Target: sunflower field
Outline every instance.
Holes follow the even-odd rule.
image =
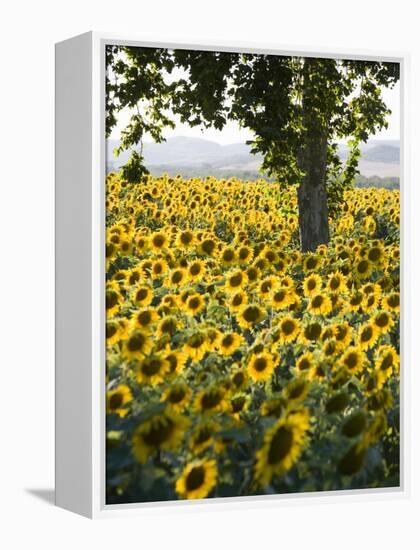
[[[144,176],[139,184],[128,184],[114,172],[106,180],[106,358],[106,504],[399,486],[399,192],[380,189],[353,189],[346,192],[338,215],[330,221],[331,242],[312,253],[300,253],[296,192],[265,181],[194,179]]]

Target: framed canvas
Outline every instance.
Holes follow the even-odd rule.
[[[303,496],[312,500],[394,498],[407,495],[408,469],[406,323],[405,284],[404,253],[408,195],[406,110],[408,57],[402,53],[314,50],[276,45],[159,43],[88,32],[56,45],[56,504],[91,518],[140,511],[155,506],[267,506]]]

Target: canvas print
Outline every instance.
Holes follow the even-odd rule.
[[[106,58],[106,504],[116,504],[391,487],[400,485],[399,358],[400,332],[400,203],[399,178],[400,96],[399,63],[381,61],[107,45]]]

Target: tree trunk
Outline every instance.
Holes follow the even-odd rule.
[[[329,240],[328,210],[327,203],[326,180],[326,167],[327,139],[322,136],[317,135],[308,137],[299,157],[299,167],[305,174],[298,188],[298,199],[299,219],[301,246],[302,252],[313,251],[321,244],[328,244]]]
[[[312,110],[313,98],[317,93],[316,89],[313,89],[310,75],[310,71],[317,71],[317,60],[305,60],[305,75],[302,102],[302,118],[304,129],[303,143],[297,159],[299,167],[304,174],[298,189],[298,201],[301,248],[302,252],[315,251],[319,244],[328,244],[329,240],[328,209],[327,204],[326,182],[327,168],[327,130],[321,112]]]

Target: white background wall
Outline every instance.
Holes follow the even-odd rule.
[[[414,1],[321,0],[237,2],[225,0],[191,1],[92,0],[30,1],[15,0],[3,4],[1,9],[0,106],[1,171],[0,180],[1,265],[0,270],[0,411],[0,494],[1,518],[0,539],[3,548],[110,548],[141,547],[145,549],[186,548],[271,548],[287,546],[294,549],[418,549],[420,508],[419,483],[419,416],[417,347],[419,322],[418,255],[419,216],[413,215],[410,232],[413,236],[410,300],[413,308],[411,335],[413,341],[412,380],[412,496],[407,500],[366,502],[309,505],[299,501],[299,505],[230,511],[170,513],[158,511],[144,518],[92,522],[55,508],[39,496],[52,498],[53,475],[53,178],[54,42],[93,29],[160,40],[173,39],[198,42],[211,39],[277,43],[281,45],[383,49],[412,52],[412,101],[410,106],[412,165],[411,205],[414,213],[419,211],[419,110],[420,84],[420,40]]]

